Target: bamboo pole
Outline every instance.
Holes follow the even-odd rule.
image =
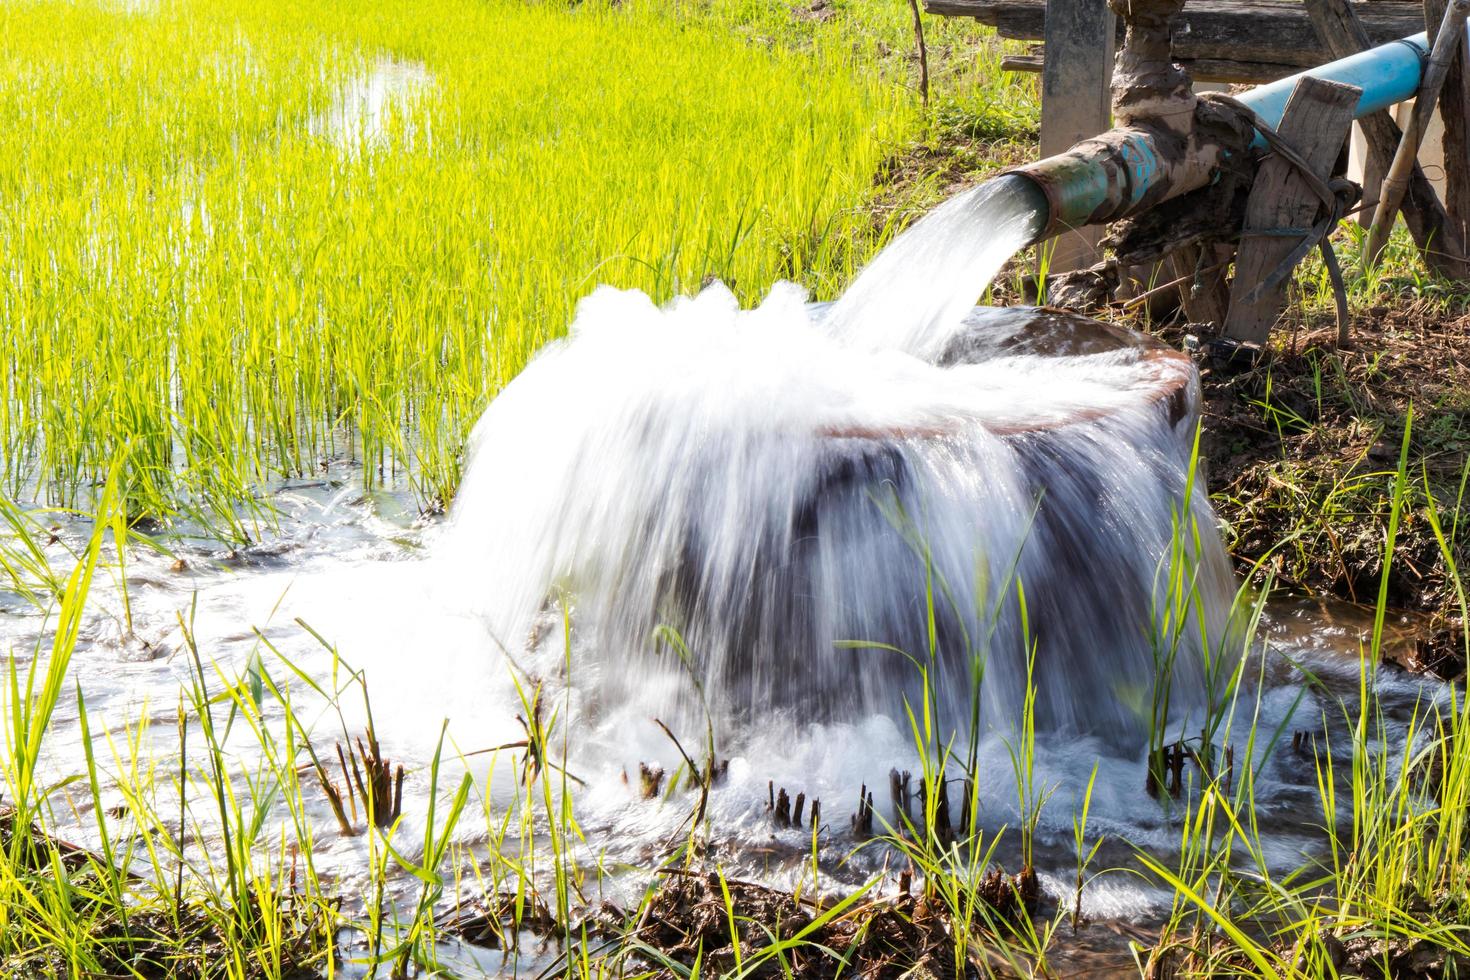
[[[1447,213],[1447,229],[1451,233],[1439,247],[1443,251],[1456,239],[1461,244],[1455,259],[1459,270],[1449,278],[1470,280],[1470,248],[1466,247],[1467,233],[1470,229],[1470,40],[1462,36],[1457,55],[1450,68],[1439,101],[1440,116],[1444,125],[1442,150],[1445,172],[1445,209]],[[1424,5],[1427,23],[1432,24],[1442,23],[1446,0],[1425,0]]]

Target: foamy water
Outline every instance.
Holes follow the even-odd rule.
[[[1177,509],[1193,513],[1210,530],[1199,561],[1209,605],[1228,604],[1233,588],[1203,497],[1183,503],[1193,418],[1174,419],[1148,393],[1170,383],[1187,387],[1189,367],[1129,348],[1084,356],[981,356],[945,367],[896,350],[869,350],[837,337],[830,324],[842,305],[815,320],[795,287],[779,287],[756,310],[741,310],[727,290],[716,287],[661,310],[641,294],[602,290],[582,303],[569,340],[545,351],[502,393],[475,430],[472,460],[451,520],[436,548],[437,580],[453,583],[499,645],[524,653],[540,617],[564,594],[575,607],[574,630],[592,656],[575,658],[586,688],[610,704],[643,704],[693,725],[707,709],[732,726],[789,710],[813,720],[860,721],[876,713],[901,721],[904,698],[918,704],[920,674],[901,653],[929,660],[950,713],[969,717],[970,672],[983,661],[986,717],[1010,724],[1024,687],[1027,632],[1038,642],[1039,711],[1046,726],[1111,737],[1139,731],[1138,690],[1153,674],[1146,634]],[[694,670],[654,636],[661,626],[677,629]],[[1197,685],[1194,657],[1180,657],[1181,691]],[[1027,590],[1027,622],[1018,610],[1017,586]],[[1002,328],[982,320],[971,336]]]
[[[295,620],[298,616],[334,644],[343,661],[367,671],[379,733],[389,757],[410,765],[398,846],[411,855],[422,832],[428,790],[426,768],[444,718],[450,719],[446,784],[464,767],[477,775],[476,801],[455,836],[474,847],[494,821],[513,803],[514,753],[503,753],[489,781],[490,758],[467,754],[519,739],[517,680],[540,679],[569,771],[587,784],[574,790],[576,813],[589,843],[578,851],[583,861],[638,864],[685,833],[693,796],[678,792],[665,801],[643,801],[622,779],[643,762],[675,772],[681,756],[654,718],[667,722],[688,751],[703,755],[704,726],[681,723],[668,709],[687,691],[688,677],[628,693],[631,683],[603,684],[624,669],[575,633],[568,653],[552,623],[538,656],[499,654],[481,615],[461,606],[462,590],[443,578],[442,539],[455,525],[419,530],[393,497],[366,498],[348,487],[288,489],[283,541],[231,556],[188,549],[188,569],[173,572],[168,556],[137,555],[131,572],[134,635],[125,634],[120,597],[110,579],[101,579],[73,669],[85,687],[95,730],[120,741],[127,725],[153,719],[145,742],[166,770],[177,748],[174,719],[179,687],[189,677],[179,616],[188,621],[209,667],[212,687],[245,672],[256,654],[282,684],[292,681],[283,657],[322,682],[333,676],[333,657]],[[824,887],[857,884],[884,865],[881,849],[847,858],[854,842],[846,830],[862,785],[876,788],[881,819],[894,819],[885,792],[889,768],[918,770],[913,735],[889,714],[810,720],[798,711],[776,709],[748,724],[717,727],[717,755],[730,762],[728,776],[712,793],[707,816],[732,873],[785,885],[809,879],[806,830],[777,830],[764,809],[768,782],[822,801],[825,825],[821,851]],[[1146,798],[1141,745],[1065,731],[1040,733],[1035,778],[1048,798],[1038,829],[1038,864],[1047,892],[1070,903],[1072,821],[1094,765],[1098,767],[1090,818],[1091,836],[1109,839],[1099,866],[1127,865],[1136,846],[1171,860],[1178,838],[1178,809]],[[1264,732],[1340,726],[1357,684],[1357,654],[1369,624],[1360,618],[1324,628],[1315,616],[1284,606],[1270,621],[1267,682],[1261,691],[1259,729]],[[1260,817],[1271,859],[1279,868],[1295,868],[1320,841],[1301,814],[1317,814],[1314,762],[1258,743]],[[369,896],[367,839],[339,837],[323,796],[309,778],[304,785],[317,828],[317,864],[353,906]],[[1013,832],[1020,817],[1009,755],[1015,733],[1002,726],[979,739],[980,826],[986,833]],[[1167,904],[1168,895],[1121,874],[1088,889],[1083,907],[1091,917],[1147,918]],[[48,749],[51,774],[62,779],[81,763],[76,706],[64,702]],[[336,718],[295,682],[296,707],[322,749],[339,736]],[[0,618],[5,644],[25,660],[42,623],[15,605]],[[1407,714],[1427,688],[1417,680],[1384,674],[1374,680],[1389,708]],[[1240,766],[1247,757],[1245,722],[1256,707],[1249,689],[1232,736]],[[254,755],[253,741],[242,725],[230,744],[242,763]],[[640,882],[604,881],[602,895],[627,899]],[[353,733],[363,721],[355,689],[342,698]],[[1323,681],[1301,699],[1300,676],[1282,653]],[[99,733],[96,749],[106,772],[118,767]],[[407,898],[417,883],[401,875],[393,893]],[[207,835],[213,819],[206,805],[193,815]],[[268,698],[264,714],[279,725],[282,707]],[[90,811],[81,788],[70,792],[84,818]],[[91,840],[87,825],[68,831],[79,842]],[[104,806],[123,802],[104,782]],[[166,783],[160,797],[163,813],[172,810]],[[1014,838],[999,857],[1014,862]],[[262,648],[257,627],[278,652]]]

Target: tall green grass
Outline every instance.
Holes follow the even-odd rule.
[[[186,516],[237,540],[258,535],[262,509],[250,505],[264,479],[312,474],[342,457],[360,461],[369,484],[407,473],[426,506],[448,501],[458,481],[467,432],[483,407],[541,345],[565,332],[577,300],[601,282],[639,288],[662,300],[719,277],[750,302],[783,276],[830,297],[888,233],[866,210],[882,160],[919,125],[915,99],[866,59],[877,55],[841,31],[757,43],[733,29],[743,11],[645,3],[318,3],[161,0],[133,5],[22,0],[0,6],[0,127],[21,137],[0,148],[0,314],[7,356],[0,360],[0,479],[8,495],[84,507],[107,466],[129,448],[123,491],[133,515]],[[428,79],[386,110],[382,134],[342,147],[323,123],[344,87],[387,61],[419,67]]]
[[[1244,779],[1233,796],[1218,780],[1207,781],[1182,826],[1179,861],[1173,868],[1146,853],[1140,862],[1176,895],[1173,911],[1145,965],[1148,975],[1313,977],[1328,976],[1464,975],[1470,964],[1470,945],[1462,918],[1470,893],[1464,869],[1470,857],[1470,716],[1461,684],[1428,690],[1406,718],[1396,717],[1385,707],[1378,672],[1383,653],[1388,587],[1401,520],[1423,513],[1442,552],[1463,615],[1465,592],[1425,474],[1426,508],[1415,513],[1409,464],[1413,413],[1406,421],[1388,505],[1391,509],[1373,629],[1361,651],[1357,690],[1334,699],[1340,734],[1334,742],[1330,723],[1308,740],[1315,760],[1318,824],[1325,845],[1294,871],[1273,867],[1259,823],[1254,777],[1281,733],[1263,733],[1265,752],[1246,751]]]

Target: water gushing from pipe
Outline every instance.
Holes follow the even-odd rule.
[[[828,330],[855,347],[902,350],[916,356],[932,358],[979,298],[1006,261],[1040,233],[1045,224],[1045,201],[1034,184],[1019,177],[1001,177],[952,197],[894,240],[856,278],[827,317]]]
[[[1162,601],[1174,531],[1205,530],[1191,556],[1214,636],[1222,636],[1231,578],[1201,489],[1185,500],[1196,383],[1188,360],[1131,334],[1090,321],[1023,311],[968,311],[996,269],[1036,230],[1024,182],[1001,180],[960,196],[890,246],[831,309],[810,307],[799,287],[779,284],[758,308],[744,311],[721,285],[660,309],[641,293],[601,289],[582,302],[568,339],[545,350],[493,403],[475,430],[473,457],[443,547],[447,581],[458,582],[492,634],[535,677],[562,672],[565,652],[553,613],[560,596],[573,606],[573,681],[603,701],[701,726],[705,709],[733,727],[776,711],[839,721],[901,712],[920,695],[917,662],[928,663],[947,719],[969,718],[972,671],[983,663],[985,720],[1013,721],[1024,689],[1027,651],[1036,647],[1040,724],[1120,738],[1137,733],[1154,670],[1147,630]],[[1198,648],[1189,648],[1175,663],[1176,704],[1200,687]],[[675,629],[689,651],[683,659],[655,636],[660,626]]]

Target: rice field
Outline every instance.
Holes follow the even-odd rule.
[[[718,277],[748,302],[785,277],[829,298],[907,214],[870,211],[882,162],[932,128],[902,67],[908,12],[900,5],[841,3],[835,26],[774,2],[472,3],[250,3],[233,0],[14,1],[0,5],[0,128],[13,135],[0,150],[0,303],[8,355],[0,363],[0,486],[13,498],[86,508],[110,463],[127,456],[122,492],[132,517],[187,522],[229,542],[258,539],[271,518],[261,490],[274,480],[359,462],[365,484],[407,479],[424,509],[442,507],[455,493],[467,431],[485,405],[541,345],[564,331],[576,301],[600,282],[645,290],[662,301]],[[948,88],[1024,121],[1028,94],[991,81],[977,93],[957,82]],[[950,59],[970,79],[996,59],[972,27],[948,32],[978,54]]]

